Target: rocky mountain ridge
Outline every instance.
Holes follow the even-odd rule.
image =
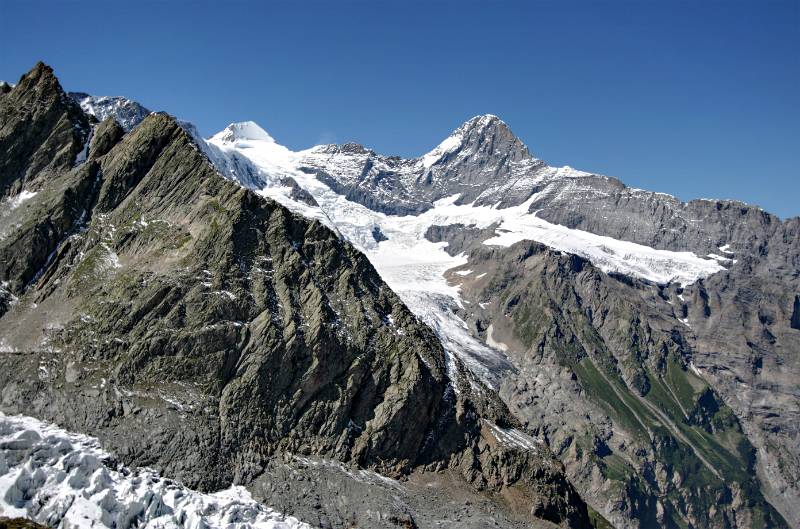
[[[7,413],[25,413],[98,438],[126,464],[151,466],[191,487],[207,491],[239,484],[257,484],[262,498],[274,497],[275,490],[293,490],[290,477],[277,481],[289,468],[300,473],[306,458],[321,458],[394,478],[424,480],[431,472],[460,484],[455,497],[442,489],[443,498],[479,497],[489,502],[489,510],[466,507],[476,528],[497,519],[507,526],[587,526],[590,514],[548,449],[531,439],[498,397],[444,351],[436,338],[389,289],[366,258],[331,230],[221,177],[190,133],[168,114],[150,114],[128,133],[111,118],[92,128],[87,117],[61,89],[50,68],[40,63],[0,100],[0,162],[6,170],[0,205],[5,223],[0,242],[0,279],[3,285],[0,407]],[[367,504],[310,504],[297,495],[284,506],[314,525],[380,527],[415,524],[414,519],[435,519],[446,525],[464,527],[441,506],[409,493],[419,509],[383,496]],[[59,153],[43,164],[43,153]]]

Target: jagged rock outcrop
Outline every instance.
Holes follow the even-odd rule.
[[[573,172],[566,178],[553,180],[547,184],[531,203],[530,210],[537,211],[538,216],[551,222],[656,248],[680,251],[692,251],[702,255],[711,253],[727,257],[720,247],[726,248],[728,254],[758,253],[760,248],[781,227],[780,219],[756,207],[738,202],[701,199],[684,203],[671,196],[629,188],[616,179],[582,172]]]
[[[457,361],[448,369],[443,349],[431,331],[414,317],[358,251],[320,223],[297,216],[281,206],[221,177],[187,131],[168,114],[150,114],[128,134],[109,119],[94,128],[90,143],[87,119],[63,92],[48,66],[38,65],[1,101],[3,130],[0,164],[8,168],[3,218],[13,219],[0,236],[0,276],[6,301],[0,314],[0,407],[7,412],[29,414],[99,438],[127,464],[151,466],[205,491],[257,480],[280,454],[325,457],[399,478],[414,472],[447,472],[497,500],[497,507],[535,525],[544,520],[574,528],[589,524],[587,509],[546,447],[529,450],[531,440],[497,397],[488,388],[479,388]],[[16,125],[24,111],[39,119],[35,134]],[[11,202],[31,190],[22,206]],[[44,153],[55,153],[46,164]]]
[[[26,75],[22,77],[14,89],[0,99],[0,114],[3,118],[0,124],[0,198],[17,194],[24,187],[36,188],[40,180],[62,171],[72,163],[85,144],[89,131],[88,119],[71,101],[52,74],[52,69],[40,62]]]
[[[791,525],[800,525],[800,490],[797,485],[800,474],[800,355],[800,330],[793,324],[800,287],[800,217],[782,223],[757,254],[739,254],[740,259],[735,266],[686,289],[682,296],[686,299],[685,317],[692,330],[694,363],[741,420],[749,438],[757,449],[759,478],[766,488],[770,500],[784,513]]]
[[[320,146],[305,152],[300,168],[313,174],[337,192],[374,210],[390,214],[419,214],[431,208],[436,200],[458,194],[457,204],[471,204],[504,208],[530,202],[528,209],[549,222],[661,249],[697,252],[700,256],[712,253],[726,255],[719,248],[724,247],[731,253],[757,252],[781,226],[780,219],[756,207],[734,201],[701,199],[684,203],[669,195],[630,188],[615,178],[579,171],[569,167],[555,168],[534,157],[504,122],[495,116],[485,115],[470,119],[457,129],[433,151],[417,159],[406,159],[380,155],[362,146],[353,144]]]
[[[39,524],[24,518],[12,518],[0,517],[0,529],[47,529],[46,525]]]
[[[781,527],[799,525],[800,411],[800,218],[783,221],[755,207],[731,201],[680,201],[667,195],[632,189],[613,178],[545,165],[495,115],[473,117],[431,152],[417,159],[382,156],[358,144],[328,145],[293,154],[253,122],[238,123],[205,142],[193,127],[163,114],[127,113],[128,104],[103,104],[109,116],[134,118],[121,126],[111,118],[98,125],[64,95],[48,68],[39,64],[15,89],[0,89],[0,167],[8,167],[0,197],[0,404],[99,435],[129,463],[156,466],[201,488],[212,489],[234,480],[248,484],[257,496],[322,526],[428,526],[439,522],[456,527],[604,523],[585,509],[575,490],[618,527]],[[693,275],[636,275],[637,268],[603,268],[602,258],[626,260],[627,245],[595,237],[578,239],[598,246],[590,261],[525,240],[508,248],[482,244],[529,225],[569,239],[568,227],[664,250],[693,252],[715,264]],[[398,281],[431,287],[440,297],[407,301],[440,335],[420,324],[345,236],[388,267],[403,245],[421,237],[446,244],[450,256],[466,255],[466,264],[444,273],[440,252]],[[482,223],[437,225],[434,201],[455,195],[454,207]],[[425,281],[425,270],[460,287],[457,314],[450,318],[446,284]],[[677,258],[635,248],[642,267]],[[265,193],[318,221],[300,217],[239,185]],[[452,353],[468,346],[471,373]],[[503,402],[478,379],[500,386]],[[515,216],[493,215],[514,205]],[[451,344],[447,332],[462,333]]]

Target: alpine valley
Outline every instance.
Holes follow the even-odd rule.
[[[615,178],[545,164],[495,115],[472,117],[428,153],[413,159],[381,155],[359,144],[321,145],[297,153],[282,146],[255,122],[234,123],[210,138],[201,137],[192,125],[127,99],[65,92],[49,66],[39,63],[15,84],[0,86],[0,514],[56,528],[524,528],[800,528],[800,218],[783,220],[754,206],[726,200],[679,201],[672,196],[629,188]]]

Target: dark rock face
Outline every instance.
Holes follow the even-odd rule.
[[[447,253],[453,256],[460,254],[472,246],[494,236],[497,226],[493,225],[486,228],[480,229],[460,224],[454,224],[445,226],[438,225],[430,226],[426,231],[425,238],[432,242],[447,242],[448,244],[445,249]]]
[[[492,499],[497,508],[535,524],[542,520],[576,528],[589,525],[588,510],[546,447],[533,451],[523,447],[530,439],[494,393],[477,385],[460,364],[448,371],[442,346],[386,286],[365,257],[318,222],[308,220],[221,177],[185,130],[166,114],[151,114],[127,135],[110,119],[96,126],[84,161],[78,155],[88,140],[88,120],[63,93],[49,68],[40,64],[1,100],[0,167],[8,168],[5,192],[16,194],[35,185],[37,193],[3,214],[11,220],[0,237],[0,279],[3,283],[0,322],[0,408],[11,413],[25,413],[97,436],[128,464],[152,466],[203,491],[255,482],[281,454],[325,457],[399,478],[415,473],[444,472]],[[18,124],[24,111],[38,124],[34,132]],[[371,506],[355,506],[363,515]]]
[[[418,214],[431,208],[436,200],[458,194],[457,204],[505,207],[516,206],[530,201],[529,211],[550,222],[661,249],[696,252],[700,255],[715,253],[725,257],[741,253],[756,253],[781,227],[780,219],[756,207],[734,201],[696,200],[684,203],[669,195],[629,188],[617,179],[566,168],[554,168],[533,157],[525,146],[500,119],[494,116],[478,116],[463,124],[444,142],[449,148],[440,153],[436,150],[420,158],[410,160],[380,155],[361,146],[326,146],[313,149],[305,155],[301,165],[335,191],[374,210],[397,215]],[[729,253],[721,252],[720,247],[726,247]]]
[[[374,226],[372,231],[372,235],[374,240],[379,243],[383,241],[388,240],[381,230],[378,226]]]
[[[0,517],[0,529],[47,529],[47,526],[39,524],[24,518],[12,518]]]
[[[783,223],[763,247],[759,255],[742,257],[737,264],[727,271],[710,277],[686,289],[683,295],[687,300],[686,317],[693,331],[694,363],[741,420],[748,436],[757,449],[759,477],[771,500],[784,514],[791,525],[800,524],[800,491],[796,485],[800,476],[800,366],[800,331],[794,325],[800,281],[800,219],[795,218]]]
[[[761,247],[781,225],[780,219],[756,207],[732,201],[697,200],[683,203],[671,196],[628,188],[616,179],[581,173],[574,176],[554,180],[546,184],[530,206],[530,211],[538,211],[537,215],[550,222],[657,248],[678,251],[693,251],[701,255],[712,253],[726,255],[718,249],[728,244],[728,251],[734,254],[758,252]]]
[[[453,136],[459,140],[456,146],[450,149],[430,165],[417,183],[421,189],[429,188],[429,200],[434,200],[459,193],[458,204],[495,205],[504,207],[525,202],[536,189],[536,175],[546,168],[545,163],[532,157],[526,146],[516,137],[505,123],[495,116],[487,115],[472,118],[454,132]]]
[[[664,249],[717,254],[728,269],[687,287],[648,284],[626,276],[604,274],[583,259],[525,241],[505,250],[481,245],[497,227],[431,226],[425,238],[449,243],[450,254],[468,253],[470,274],[447,273],[467,302],[461,314],[475,336],[504,351],[514,368],[503,371],[502,401],[458,363],[449,367],[435,336],[412,316],[363,256],[327,229],[219,177],[209,163],[214,147],[193,141],[193,131],[164,114],[143,116],[132,129],[109,119],[95,126],[65,97],[48,67],[40,64],[13,89],[0,90],[0,196],[0,345],[0,410],[29,413],[98,436],[129,463],[151,465],[204,490],[246,482],[259,498],[321,525],[378,527],[446,522],[448,527],[519,526],[552,522],[574,526],[590,524],[581,496],[619,528],[680,527],[789,527],[800,525],[800,348],[800,219],[781,220],[757,208],[734,202],[701,200],[683,203],[670,196],[628,188],[616,179],[544,165],[493,115],[465,122],[441,147],[416,160],[382,156],[357,144],[318,147],[306,153],[301,166],[338,192],[373,209],[393,214],[420,214],[441,198],[459,193],[458,203],[503,207],[524,204],[550,222]],[[233,156],[218,171],[255,188],[264,178],[245,158]],[[353,480],[349,469],[401,478],[408,487]],[[445,507],[455,499],[471,502],[469,524]],[[288,178],[294,198],[314,206],[314,198]],[[546,439],[547,447],[535,444],[528,432]],[[308,487],[321,478],[327,487]]]
[[[89,157],[95,159],[105,155],[115,145],[119,142],[124,134],[124,130],[114,118],[106,118],[95,130],[89,148]]]
[[[83,147],[89,132],[88,121],[77,105],[64,93],[49,67],[39,62],[29,73],[22,77],[16,87],[0,99],[0,114],[3,118],[0,124],[0,198],[17,194],[23,186],[36,188],[38,179],[43,179],[68,167]]]
[[[6,199],[0,209],[0,217],[4,221],[0,228],[0,275],[4,282],[2,290],[13,296],[21,293],[53,255],[58,243],[74,231],[91,206],[99,166],[95,162],[73,167],[79,152],[85,149],[90,134],[88,121],[80,109],[63,92],[50,67],[39,62],[0,102],[0,198]],[[23,189],[38,195],[17,208],[12,201],[21,197]],[[0,316],[9,307],[0,302]]]

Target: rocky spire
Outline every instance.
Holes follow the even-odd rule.
[[[47,167],[53,168],[66,167],[72,163],[88,137],[89,124],[82,111],[64,92],[51,67],[39,61],[27,74],[22,76],[18,84],[0,99],[0,153],[5,154],[0,161],[0,197],[18,192],[37,174]]]

